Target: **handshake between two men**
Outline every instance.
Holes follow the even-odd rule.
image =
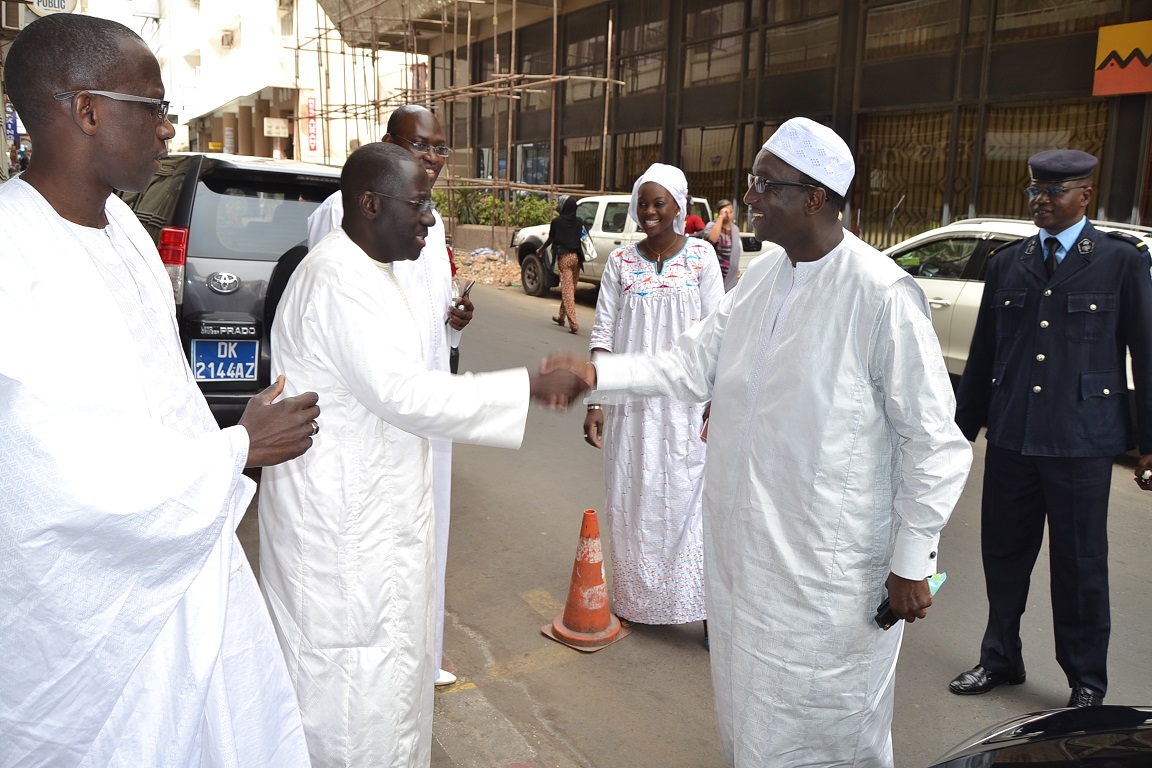
[[[548,356],[542,363],[538,372],[530,374],[530,395],[544,406],[554,409],[566,409],[574,399],[596,386],[596,367],[588,358],[569,353],[559,353]]]

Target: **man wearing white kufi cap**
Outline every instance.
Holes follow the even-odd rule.
[[[971,462],[971,447],[953,422],[954,400],[925,297],[912,278],[890,260],[843,229],[838,216],[855,169],[849,149],[833,130],[799,117],[783,124],[757,155],[745,199],[758,237],[782,245],[782,251],[756,259],[716,311],[682,336],[671,351],[652,357],[601,355],[583,375],[598,389],[666,394],[685,400],[712,400],[704,489],[704,539],[712,672],[721,737],[729,762],[740,767],[840,766],[887,768],[893,765],[890,731],[895,671],[903,624],[884,632],[873,619],[886,594],[895,613],[909,622],[924,617],[932,598],[925,578],[937,571],[938,536],[963,488]]]

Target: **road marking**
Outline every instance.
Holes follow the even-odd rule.
[[[559,601],[549,592],[543,588],[522,593],[521,598],[531,607],[544,618],[551,622],[557,615],[565,609],[565,605]]]
[[[491,704],[480,690],[474,688],[451,696],[437,696],[435,700],[434,733],[437,742],[449,756],[455,768],[491,768],[498,766],[532,765],[537,763],[538,754],[507,718]],[[574,768],[574,763],[557,764],[557,768]]]
[[[522,680],[522,676],[582,657],[580,653],[540,635],[541,647],[516,659],[501,663],[496,662],[486,641],[475,631],[458,623],[450,612],[446,617],[456,629],[469,637],[485,659],[484,671],[479,675],[463,677],[455,684],[435,689],[434,740],[451,759],[453,768],[593,768],[580,752],[549,720],[544,708],[534,700]],[[518,689],[529,703],[533,714],[528,718],[530,736],[537,746],[533,747],[510,720],[487,700],[481,686],[490,683],[510,685]],[[520,597],[549,622],[565,608],[548,591],[540,589],[523,593]],[[555,747],[540,740],[538,730],[552,737]]]

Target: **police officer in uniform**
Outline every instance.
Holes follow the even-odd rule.
[[[1056,656],[1072,689],[1068,707],[1101,705],[1107,690],[1106,661],[1110,630],[1106,519],[1113,458],[1137,445],[1142,456],[1135,471],[1142,488],[1152,489],[1141,477],[1152,465],[1152,284],[1149,254],[1143,242],[1125,234],[1099,232],[1086,217],[1096,157],[1077,150],[1048,150],[1029,158],[1031,184],[1025,191],[1038,233],[1001,248],[991,259],[966,369],[957,392],[957,424],[971,441],[986,424],[987,447],[982,502],[982,554],[990,612],[977,666],[952,680],[949,689],[959,695],[983,694],[1002,684],[1022,684],[1025,680],[1020,629],[1032,570],[1048,524]],[[1131,354],[1135,384],[1137,435],[1132,435],[1127,390],[1125,350]]]

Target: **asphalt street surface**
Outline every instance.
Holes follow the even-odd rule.
[[[544,637],[539,630],[564,609],[583,510],[603,507],[602,455],[581,440],[584,409],[579,406],[564,414],[533,407],[520,451],[456,445],[454,456],[453,507],[446,598],[445,665],[459,676],[458,684],[437,690],[432,768],[722,768],[702,624],[636,628],[630,636],[596,653],[580,653]],[[973,697],[957,697],[946,691],[950,678],[976,664],[986,610],[979,556],[979,503],[985,441],[979,439],[969,484],[942,538],[940,562],[949,576],[927,618],[906,628],[898,673],[893,735],[897,768],[922,768],[977,731],[1018,714],[1063,706],[1070,693],[1053,653],[1046,551],[1041,553],[1023,626],[1028,683]],[[1115,465],[1110,518],[1112,626],[1109,704],[1152,705],[1152,618],[1148,536],[1152,497],[1131,482],[1131,469],[1121,461]],[[559,300],[528,297],[520,289],[477,285],[472,294],[477,310],[462,344],[461,371],[482,371],[537,364],[548,353],[561,350],[586,352],[594,311],[595,289],[578,289],[579,336],[550,322]],[[256,559],[255,508],[240,527],[241,538],[251,558]]]

